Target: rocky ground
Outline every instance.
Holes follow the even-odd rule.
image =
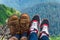
[[[8,38],[12,35],[9,35],[10,31],[8,27],[7,29],[7,25],[4,27],[0,27],[0,40],[8,40]]]

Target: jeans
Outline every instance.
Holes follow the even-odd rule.
[[[38,40],[38,37],[36,33],[34,32],[32,33],[30,33],[29,38],[29,40]]]
[[[41,38],[38,38],[37,33],[34,33],[34,32],[29,35],[29,40],[48,40],[50,39],[46,36],[42,36]]]
[[[15,37],[19,39],[18,40],[20,40],[21,37],[23,36],[27,37],[27,33],[26,32],[22,34],[15,34]]]
[[[30,32],[29,39],[30,40],[48,40],[50,39],[46,36],[42,36],[41,38],[38,38],[37,33],[33,32],[31,34]],[[18,38],[18,40],[21,40],[19,39],[23,36],[26,36],[27,38],[27,33],[23,33],[22,35],[18,34],[15,35],[16,38]]]

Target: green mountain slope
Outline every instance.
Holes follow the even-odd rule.
[[[0,25],[5,24],[6,19],[9,17],[14,14],[18,14],[19,12],[19,14],[21,13],[12,8],[6,7],[5,5],[1,4],[0,5]]]

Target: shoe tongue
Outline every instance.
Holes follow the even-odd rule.
[[[43,24],[43,26],[48,26],[48,24]]]
[[[33,20],[33,22],[37,22],[37,20]]]

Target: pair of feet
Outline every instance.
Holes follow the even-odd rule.
[[[40,33],[39,34],[41,38],[43,35],[49,36],[48,28],[49,24],[49,21],[47,19],[43,19],[45,20],[42,20],[42,22],[40,26]],[[38,15],[36,15],[32,18],[32,22],[30,28],[30,33],[34,32],[37,33],[38,33],[39,23],[40,25],[40,20]]]
[[[19,34],[23,34],[24,32],[28,32],[29,29],[30,19],[29,15],[25,13],[21,14],[19,18],[17,15],[12,15],[8,20],[8,24],[10,31],[11,36],[12,35]]]

